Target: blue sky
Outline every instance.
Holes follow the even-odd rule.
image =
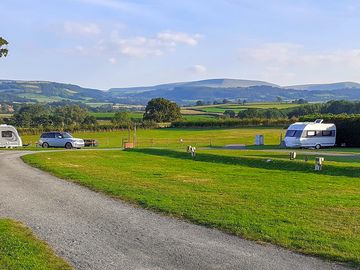
[[[0,60],[0,79],[45,80],[78,84],[82,86],[103,89],[213,78],[231,78],[264,80],[283,85],[345,81],[360,81],[360,1],[350,0],[297,0],[146,0],[127,1],[123,0],[2,0],[0,12],[1,24],[0,35],[8,40],[10,52],[7,58]]]

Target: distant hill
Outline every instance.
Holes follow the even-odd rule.
[[[269,102],[274,101],[279,97],[289,101],[301,98],[310,101],[325,101],[335,99],[360,100],[360,84],[351,82],[345,82],[329,84],[314,84],[283,87],[270,83],[262,81],[227,79],[212,79],[197,81],[163,84],[154,86],[121,88],[114,88],[104,91],[98,89],[84,88],[77,85],[53,82],[37,81],[26,81],[0,80],[0,102],[43,102],[47,103],[55,101],[66,100],[85,103],[105,103],[103,102],[134,104],[146,104],[151,98],[162,97],[172,100],[181,104],[193,103],[197,100],[210,101],[226,99],[235,100],[246,100],[249,102]]]
[[[340,83],[321,84],[312,84],[298,85],[283,87],[287,89],[304,90],[314,91],[319,90],[336,90],[343,89],[360,88],[360,84],[359,83],[351,82],[338,82]]]
[[[49,102],[63,100],[79,101],[80,102],[104,101],[108,100],[106,93],[97,89],[83,88],[76,85],[42,81],[22,81],[0,80],[0,100],[3,101],[30,102]]]
[[[135,93],[148,91],[161,90],[166,90],[170,91],[175,89],[177,87],[197,87],[220,88],[233,88],[242,87],[263,86],[267,86],[280,87],[278,85],[262,81],[247,80],[229,79],[210,79],[208,80],[204,80],[188,82],[181,82],[175,83],[163,84],[147,87],[120,88],[113,88],[109,89],[109,92],[114,94],[115,96],[117,92],[124,93]]]

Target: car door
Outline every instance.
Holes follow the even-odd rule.
[[[65,143],[65,141],[62,135],[60,134],[62,133],[55,133],[55,140],[54,138],[55,146],[58,147],[64,147]]]
[[[48,146],[54,147],[56,146],[55,135],[55,133],[51,132],[47,134],[46,135],[46,142],[50,145]]]

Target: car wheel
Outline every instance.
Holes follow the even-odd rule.
[[[42,145],[43,148],[49,148],[49,144],[46,142],[45,141]]]
[[[68,149],[72,149],[72,147],[73,147],[71,143],[69,143],[69,142],[65,144],[65,148]]]
[[[321,146],[322,145],[318,144],[315,146],[315,150],[316,148],[317,150],[321,148]]]

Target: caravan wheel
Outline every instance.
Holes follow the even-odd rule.
[[[321,148],[321,146],[322,145],[318,144],[315,146],[315,150],[316,148],[317,150]]]

